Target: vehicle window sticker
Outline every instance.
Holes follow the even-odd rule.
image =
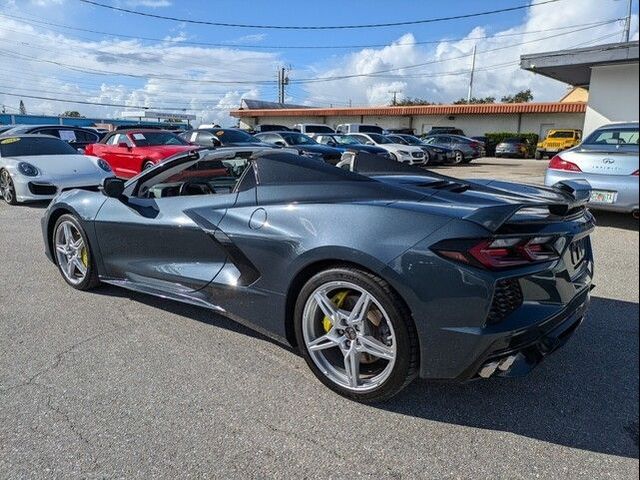
[[[61,140],[69,142],[75,142],[76,140],[76,136],[75,131],[71,130],[59,130],[59,135]]]
[[[134,139],[137,140],[145,140],[145,138],[144,134],[140,133],[134,133],[133,136]]]

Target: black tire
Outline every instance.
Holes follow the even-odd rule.
[[[398,156],[394,153],[393,152],[389,152],[389,155],[391,159],[398,162],[400,161]]]
[[[58,218],[54,227],[51,240],[52,244],[52,252],[57,266],[63,279],[71,286],[76,289],[86,291],[97,287],[100,283],[97,272],[96,263],[86,234],[79,221],[72,214],[64,214]],[[56,248],[56,241],[55,243],[56,233],[63,222],[72,222],[82,237],[87,253],[87,272],[83,280],[79,283],[73,283],[67,279],[57,259],[55,248]]]
[[[296,301],[294,317],[296,338],[299,348],[309,367],[316,377],[326,386],[335,392],[350,399],[364,403],[379,402],[391,398],[412,382],[418,374],[419,364],[419,350],[417,334],[411,315],[407,307],[400,297],[393,291],[388,283],[375,275],[349,266],[337,266],[314,275],[301,290]],[[304,338],[302,322],[303,310],[308,299],[315,290],[326,283],[335,281],[350,282],[364,289],[376,298],[382,307],[386,311],[395,333],[396,347],[396,356],[395,363],[388,377],[375,389],[364,392],[354,392],[334,382],[323,373],[314,362],[309,353]]]
[[[473,159],[474,158],[468,157],[470,158],[465,158],[462,162],[462,164],[470,164]]]
[[[462,151],[458,150],[454,150],[454,154],[455,156],[451,163],[451,164],[456,165],[458,165],[464,162],[465,158],[464,154]]]
[[[424,150],[425,160],[423,165],[429,165],[431,161],[431,157],[429,152]]]
[[[536,160],[541,160],[543,157],[542,151],[536,150],[534,156]]]
[[[15,187],[12,179],[8,171],[3,169],[4,170],[0,170],[0,186],[3,186],[2,197],[5,202],[10,205],[16,205],[17,201]]]

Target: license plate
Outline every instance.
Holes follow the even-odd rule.
[[[585,258],[586,254],[586,249],[584,239],[580,239],[571,243],[569,247],[570,254],[572,266],[575,268],[579,266]]]
[[[590,203],[595,203],[612,204],[616,202],[617,192],[613,191],[592,190],[590,198]]]

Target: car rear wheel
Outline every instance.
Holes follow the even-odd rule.
[[[17,205],[17,200],[16,193],[14,184],[8,171],[3,169],[0,173],[0,193],[5,202],[11,205]]]
[[[339,394],[361,402],[372,402],[385,400],[396,394],[416,377],[418,369],[418,348],[417,335],[408,310],[404,303],[385,281],[374,275],[351,267],[336,267],[317,274],[308,281],[301,291],[296,303],[295,318],[296,337],[303,355],[312,372],[327,386]]]
[[[455,150],[454,153],[454,157],[452,161],[452,164],[456,165],[459,164],[463,162],[465,158],[463,152],[459,150]]]
[[[424,165],[426,165],[430,164],[431,159],[430,154],[428,151],[424,151]]]
[[[65,214],[58,219],[54,227],[52,243],[56,262],[62,276],[67,283],[78,290],[90,290],[99,284],[95,263],[86,234],[78,221],[73,215]]]

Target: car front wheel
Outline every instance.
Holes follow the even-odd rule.
[[[454,153],[454,157],[452,163],[455,165],[461,164],[463,162],[465,158],[463,152],[459,150],[455,150]]]
[[[57,266],[65,281],[74,288],[81,290],[90,290],[99,284],[95,263],[87,237],[80,223],[73,215],[65,214],[57,220],[53,232],[52,244]]]
[[[17,200],[16,193],[14,184],[8,171],[3,169],[0,173],[0,194],[7,204],[12,205],[17,205]]]
[[[318,379],[337,393],[357,401],[372,402],[385,400],[396,394],[414,379],[418,370],[418,348],[417,335],[409,313],[404,303],[385,281],[374,275],[351,267],[336,267],[317,274],[308,281],[301,291],[296,304],[295,317],[296,337],[305,360]]]

